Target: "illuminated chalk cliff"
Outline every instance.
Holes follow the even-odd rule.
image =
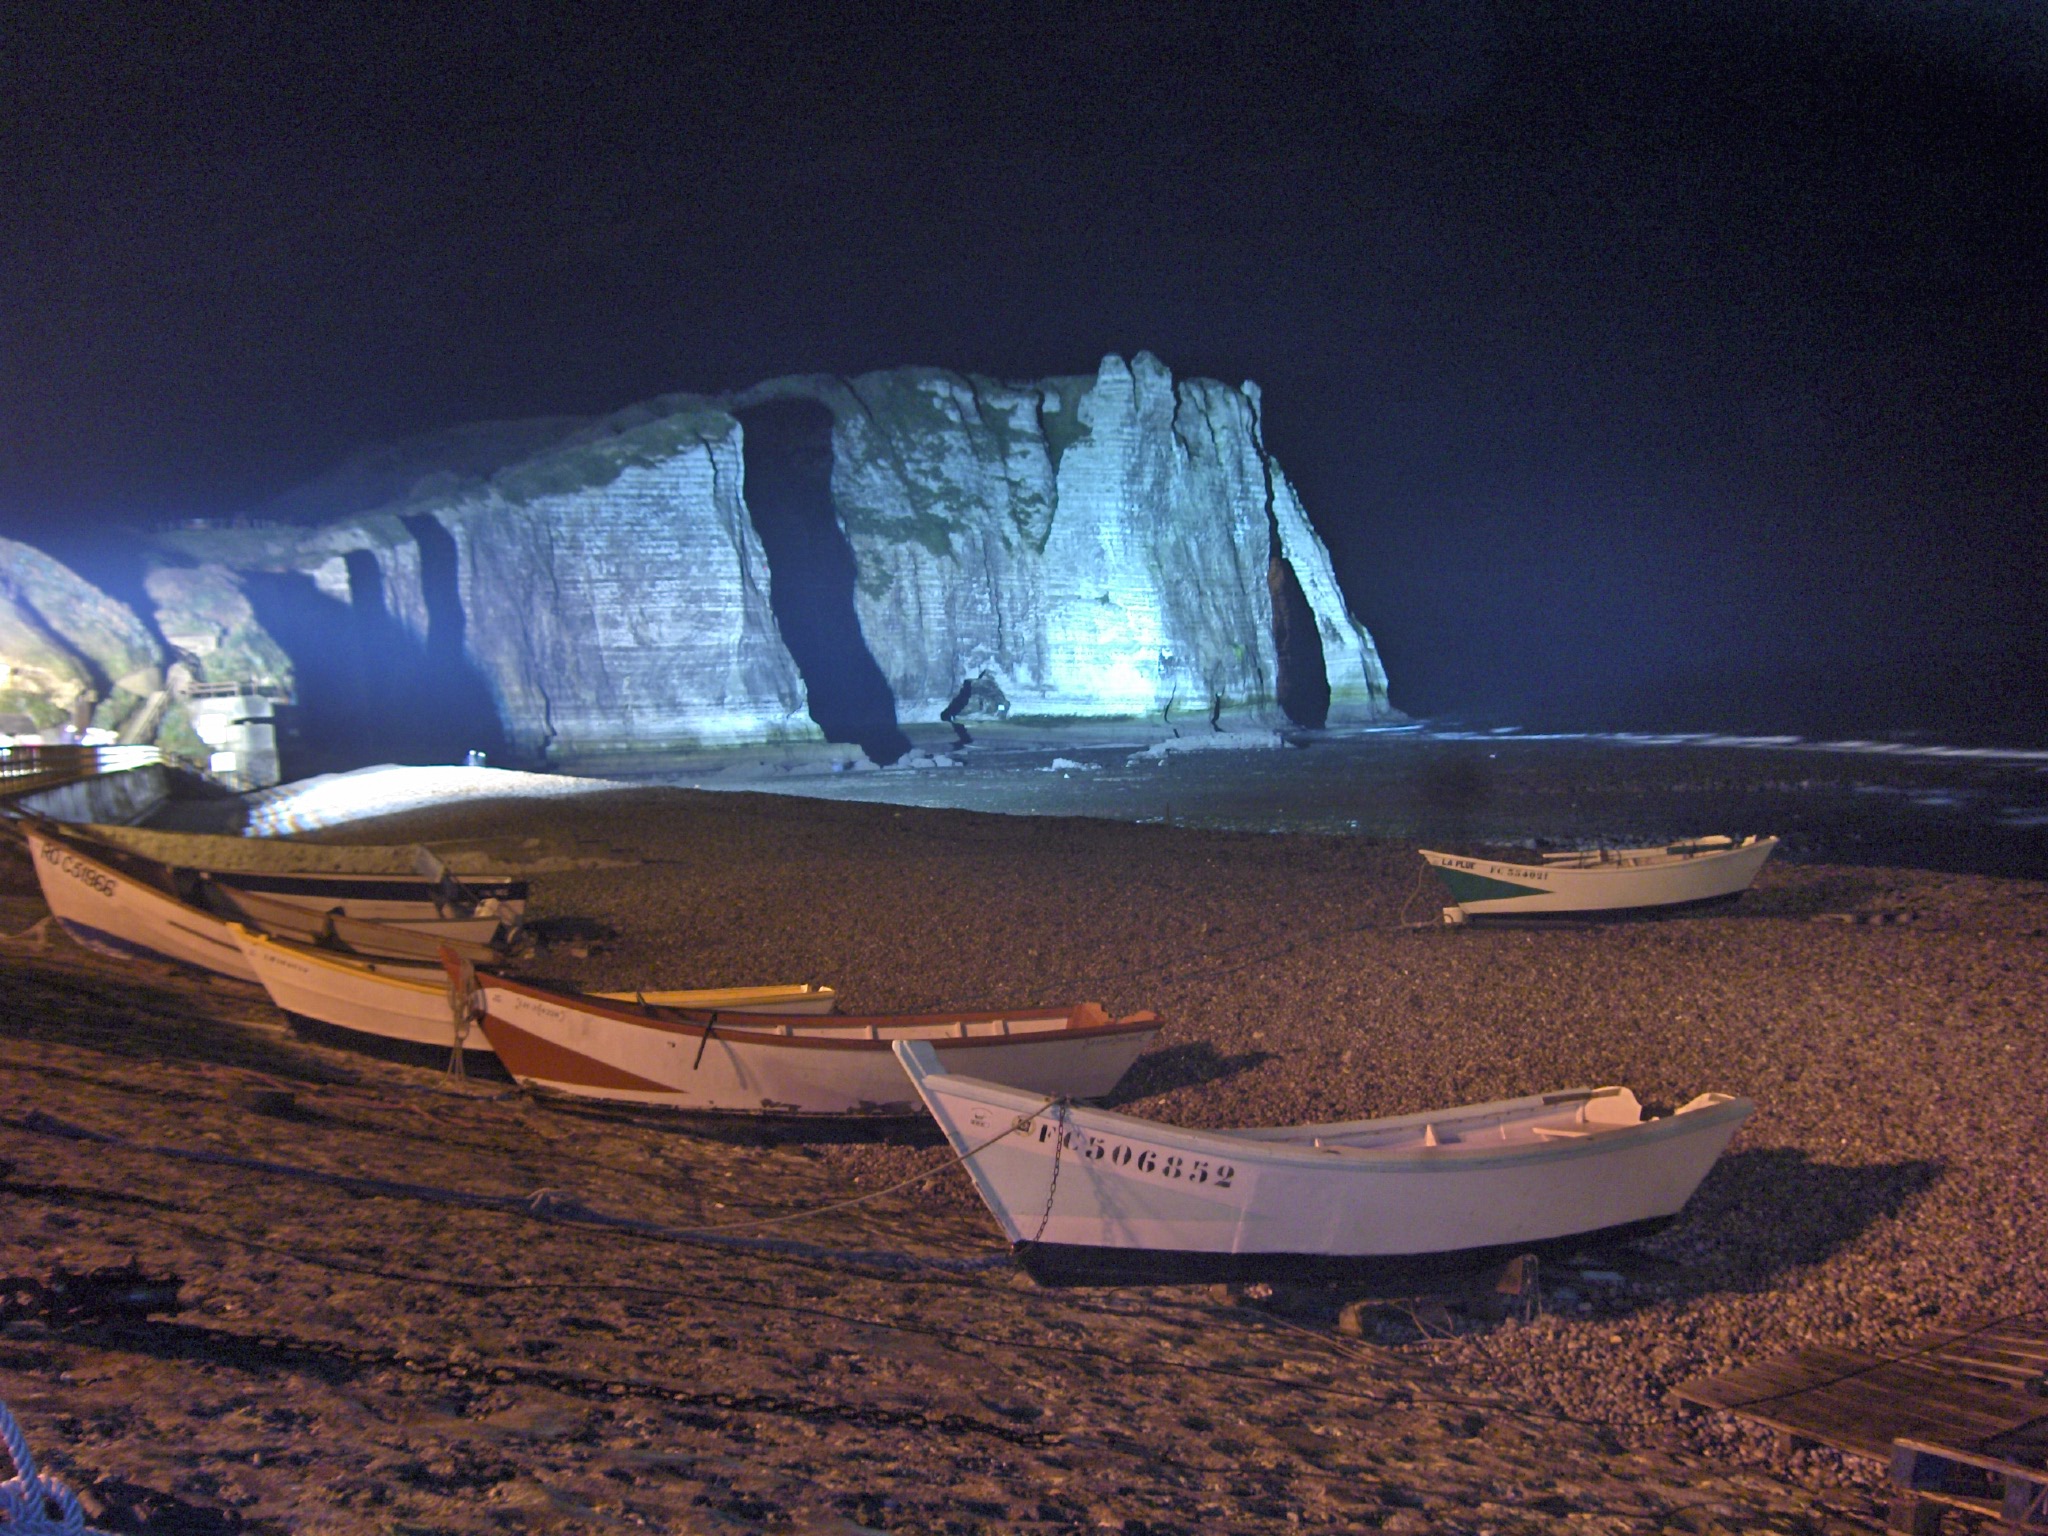
[[[283,633],[286,595],[351,611],[408,642],[418,665],[466,675],[489,701],[512,757],[534,759],[830,735],[891,757],[899,723],[1004,713],[1014,720],[1149,718],[1185,726],[1365,723],[1389,715],[1386,679],[1370,636],[1347,611],[1323,547],[1285,475],[1264,448],[1257,387],[1175,379],[1155,357],[1106,358],[1095,375],[1016,384],[926,369],[776,380],[727,397],[669,396],[591,423],[539,423],[489,440],[515,446],[503,462],[477,462],[477,435],[460,438],[468,462],[436,457],[454,434],[294,496],[291,511],[323,522],[184,531],[161,540],[168,551],[247,572],[260,615],[306,673],[305,644]]]

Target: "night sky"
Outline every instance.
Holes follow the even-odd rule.
[[[2034,680],[2047,662],[2048,7],[1955,0],[1551,5],[840,5],[730,2],[695,6],[290,8],[16,4],[0,20],[0,527],[92,572],[156,518],[246,511],[364,447],[471,420],[603,412],[667,390],[728,390],[780,374],[931,364],[1016,379],[1092,371],[1103,353],[1153,350],[1177,372],[1261,383],[1268,430],[1410,712],[1542,724],[1858,731],[1901,726],[2048,743]]]

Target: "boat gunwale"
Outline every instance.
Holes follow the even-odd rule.
[[[275,880],[303,882],[303,894],[329,896],[335,901],[364,900],[416,901],[424,907],[433,907],[436,883],[418,875],[342,873],[335,875],[303,871],[218,870],[203,864],[171,861],[95,834],[92,825],[58,821],[45,816],[29,815],[20,818],[29,829],[137,882],[184,900],[177,888],[180,874],[258,896],[281,900],[285,892],[264,889],[260,882]],[[454,877],[481,900],[494,898],[502,903],[516,902],[521,913],[531,896],[526,878],[490,878],[482,883],[503,889],[479,891],[458,875]],[[383,887],[387,890],[360,889],[346,890],[341,887]]]
[[[1349,1148],[1339,1152],[1296,1141],[1262,1138],[1232,1131],[1189,1128],[1085,1105],[1071,1105],[1069,1123],[1073,1129],[1153,1141],[1176,1150],[1213,1156],[1226,1149],[1241,1158],[1250,1155],[1356,1175],[1383,1172],[1439,1173],[1612,1155],[1617,1150],[1700,1133],[1732,1121],[1731,1133],[1755,1111],[1752,1099],[1732,1095],[1715,1104],[1608,1129],[1583,1138],[1520,1141],[1487,1147],[1462,1142],[1437,1147]],[[971,1100],[1010,1116],[1038,1118],[1051,1107],[1043,1098],[970,1076],[918,1069],[911,1074],[921,1090],[928,1079],[945,1078]],[[1541,1105],[1544,1095],[1497,1103]],[[1331,1127],[1272,1128],[1281,1133],[1335,1129]],[[1367,1120],[1344,1123],[1354,1128],[1384,1123]],[[1447,1115],[1479,1106],[1458,1106],[1440,1113]],[[1421,1116],[1387,1117],[1428,1121],[1427,1112]],[[946,1091],[943,1084],[933,1083],[934,1091]]]
[[[415,962],[403,957],[362,956],[334,952],[269,933],[255,927],[230,921],[228,927],[240,930],[263,950],[276,952],[340,974],[352,980],[362,980],[365,970],[376,983],[443,997],[447,991],[445,968],[435,961]],[[814,996],[831,989],[808,983],[787,986],[734,989],[761,993]],[[436,974],[433,980],[394,974],[378,968],[389,964],[415,969],[431,967]],[[807,1015],[776,1014],[766,1016],[781,1019],[812,1017]]]
[[[186,868],[232,878],[287,878],[322,881],[355,879],[435,884],[410,865],[420,851],[435,852],[430,843],[374,844],[314,841],[293,836],[218,835],[110,823],[64,821],[40,817],[92,841],[169,867]],[[345,863],[367,859],[380,867],[340,868],[330,870],[241,868],[209,863],[203,853],[204,845],[281,851],[289,855],[301,852]],[[444,860],[444,868],[468,890],[487,886],[529,885],[532,876],[514,869],[463,870]],[[127,838],[135,833],[187,845],[188,858],[164,857],[169,850],[154,851]]]
[[[495,987],[633,1028],[697,1039],[709,1033],[720,1039],[783,1048],[834,1050],[889,1050],[895,1042],[889,1029],[963,1023],[991,1023],[1004,1020],[1065,1020],[1053,1027],[999,1035],[925,1037],[922,1041],[943,1049],[1005,1046],[1065,1039],[1104,1039],[1163,1028],[1158,1015],[1148,1010],[1095,1023],[1076,1020],[1075,1015],[1090,1004],[1080,1003],[1068,1007],[888,1015],[784,1015],[696,1009],[663,1009],[643,1014],[628,1005],[557,992],[504,977],[479,973],[476,979],[489,1014],[489,991]],[[832,1037],[873,1026],[876,1038],[845,1039]],[[525,1025],[499,1016],[498,1022],[532,1033]],[[580,1047],[564,1046],[589,1056]]]
[[[225,925],[231,930],[239,930],[262,949],[276,951],[359,980],[366,970],[376,982],[406,989],[445,995],[448,987],[445,979],[430,981],[386,973],[375,968],[384,964],[433,966],[433,961],[413,962],[404,957],[364,956],[332,952],[266,932],[250,924],[228,920]]]
[[[1664,850],[1608,850],[1623,855],[1661,852],[1666,856],[1625,863],[1598,862],[1584,865],[1562,862],[1534,864],[1420,848],[1416,851],[1433,867],[1442,867],[1445,860],[1466,860],[1487,866],[1490,870],[1511,871],[1530,876],[1542,876],[1560,872],[1574,876],[1593,875],[1614,877],[1729,861],[1743,856],[1769,852],[1780,843],[1778,836],[1753,837],[1730,847],[1675,854]]]

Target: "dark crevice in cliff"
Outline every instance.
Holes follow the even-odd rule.
[[[381,576],[372,557],[360,552],[346,558],[354,602],[344,602],[322,591],[307,573],[247,572],[241,580],[257,622],[292,659],[295,679],[293,709],[279,714],[280,765],[286,779],[359,767],[386,760],[384,737],[386,718],[373,692],[372,679],[400,658],[400,640],[411,641],[383,610]],[[364,570],[375,577],[375,616],[366,616],[362,602]]]
[[[1089,430],[1079,419],[1081,401],[1093,386],[1093,379],[1073,388],[1056,381],[1041,388],[1036,414],[1038,424],[1045,441],[1054,481],[1052,492],[1053,511],[1057,512],[1057,477],[1064,454],[1072,445],[1088,437]],[[1048,396],[1057,403],[1057,409],[1047,409]],[[1044,542],[1041,538],[1037,547],[1042,551]]]
[[[1263,471],[1269,539],[1268,582],[1276,663],[1275,701],[1291,721],[1307,729],[1321,729],[1327,721],[1331,698],[1326,662],[1317,617],[1284,550],[1279,532],[1272,458],[1265,450],[1258,401],[1247,391],[1246,399],[1252,424],[1253,444]]]
[[[892,763],[911,748],[897,720],[894,695],[866,643],[854,603],[856,563],[837,516],[831,489],[833,416],[818,402],[794,400],[767,403],[737,412],[743,431],[744,498],[769,564],[769,603],[782,637],[805,682],[810,715],[829,741],[855,743],[876,763]]]
[[[407,733],[419,732],[418,748],[435,754],[428,761],[456,761],[472,750],[500,756],[506,744],[499,713],[485,679],[467,652],[465,611],[460,593],[457,544],[445,526],[433,516],[420,515],[401,519],[418,548],[422,593],[428,624],[424,648],[426,670]]]
[[[389,761],[427,763],[459,761],[469,748],[489,750],[503,740],[494,709],[472,667],[438,665],[425,647],[388,611],[382,570],[373,554],[358,550],[345,556],[351,599],[345,603],[321,591],[306,573],[248,572],[241,578],[258,622],[294,661],[296,707],[281,722],[280,761],[286,779]]]
[[[856,382],[851,376],[835,375],[835,379],[859,408],[870,426],[879,430],[879,422],[872,407],[856,387]]]
[[[559,734],[552,712],[552,697],[545,686],[549,668],[542,664],[544,646],[536,638],[534,625],[529,621],[521,626],[521,638],[528,660],[529,675],[534,679],[534,687],[542,705],[542,733],[534,748],[544,762]],[[558,556],[552,523],[543,523],[538,532],[545,549],[542,567],[546,575],[552,599],[552,611],[558,615],[563,609]]]
[[[1173,406],[1170,421],[1170,432],[1172,441],[1178,449],[1183,463],[1194,458],[1193,446],[1188,439],[1182,425],[1182,409],[1184,402],[1184,394],[1182,382],[1174,379],[1172,386]]]
[[[1288,718],[1304,728],[1321,729],[1327,721],[1332,696],[1317,618],[1289,561],[1277,555],[1270,561],[1268,582],[1272,600],[1273,632],[1277,662],[1276,701]]]

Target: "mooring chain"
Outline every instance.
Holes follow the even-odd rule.
[[[1052,1214],[1068,1130],[1068,1100],[1061,1099],[1046,1107],[1056,1110],[1059,1133],[1055,1142],[1055,1154],[1046,1202],[1036,1231],[1029,1241],[1034,1247],[1040,1241]],[[1020,1116],[1020,1124],[1012,1129],[1027,1129],[1030,1121]]]

